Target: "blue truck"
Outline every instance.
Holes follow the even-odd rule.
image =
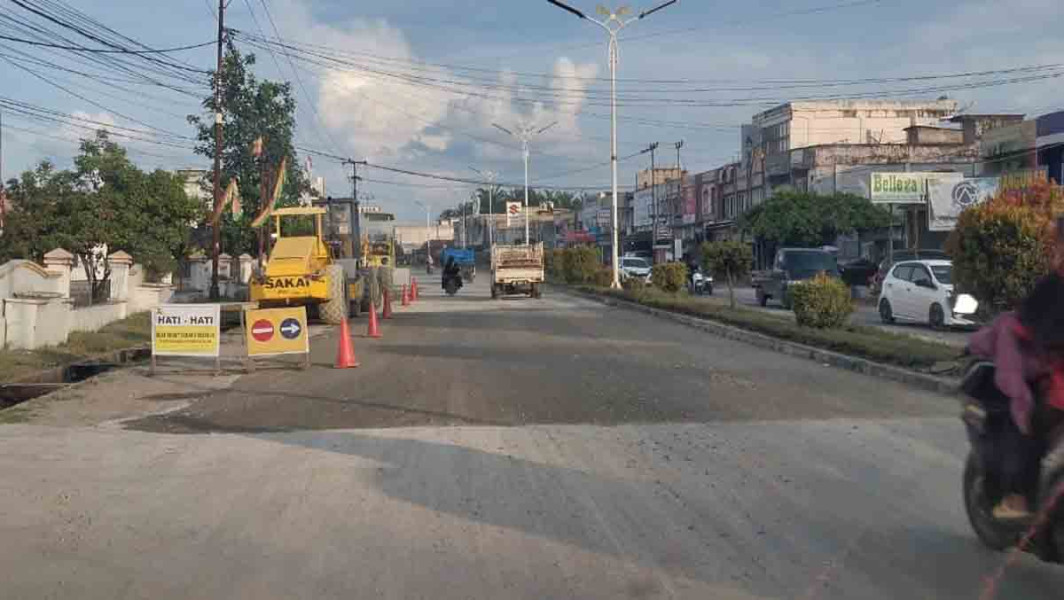
[[[452,258],[461,269],[462,277],[465,281],[472,282],[475,277],[475,251],[472,249],[445,248],[441,251],[440,258],[440,264],[441,268],[447,264],[448,260]]]

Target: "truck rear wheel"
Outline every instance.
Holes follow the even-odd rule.
[[[319,313],[321,320],[330,325],[337,325],[348,318],[348,312],[349,306],[345,274],[341,265],[330,265],[325,269],[329,287],[329,299],[319,305]]]

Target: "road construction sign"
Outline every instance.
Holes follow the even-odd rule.
[[[309,339],[305,307],[299,307],[253,310],[247,311],[245,316],[248,356],[262,356],[288,354],[302,354],[309,353]]]
[[[164,304],[152,311],[152,355],[165,356],[219,357],[220,345],[220,305],[186,305]]]

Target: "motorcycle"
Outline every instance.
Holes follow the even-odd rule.
[[[463,287],[463,283],[461,273],[450,275],[445,274],[443,278],[442,285],[445,292],[450,296],[454,296],[461,287]]]
[[[692,295],[713,295],[713,277],[708,275],[703,275],[699,269],[692,272],[689,283],[690,291]]]
[[[971,446],[963,473],[963,496],[966,510],[971,526],[982,543],[993,550],[1001,551],[1023,544],[1021,549],[1047,562],[1064,563],[1064,432],[1059,428],[1050,435],[1049,451],[1043,464],[1039,487],[1029,499],[1035,518],[1029,521],[1000,521],[993,516],[993,509],[1004,495],[997,471],[999,434],[1004,424],[1010,419],[1009,400],[994,384],[994,364],[987,361],[975,361],[969,367],[962,381],[961,388],[965,395],[962,416]]]

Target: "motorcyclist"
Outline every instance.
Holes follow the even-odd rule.
[[[1000,478],[1005,494],[993,511],[994,518],[1005,520],[1029,518],[1031,513],[1028,501],[1037,491],[1042,461],[1048,450],[1049,435],[1064,419],[1064,275],[1055,273],[1042,279],[1016,312],[1008,312],[998,317],[992,324],[973,335],[969,344],[970,353],[993,361],[995,365],[995,386],[1010,399],[1010,416],[998,440]]]
[[[458,287],[461,287],[461,272],[460,267],[453,256],[449,256],[444,267],[440,286],[446,289],[448,280],[452,278],[456,278],[458,283]]]

